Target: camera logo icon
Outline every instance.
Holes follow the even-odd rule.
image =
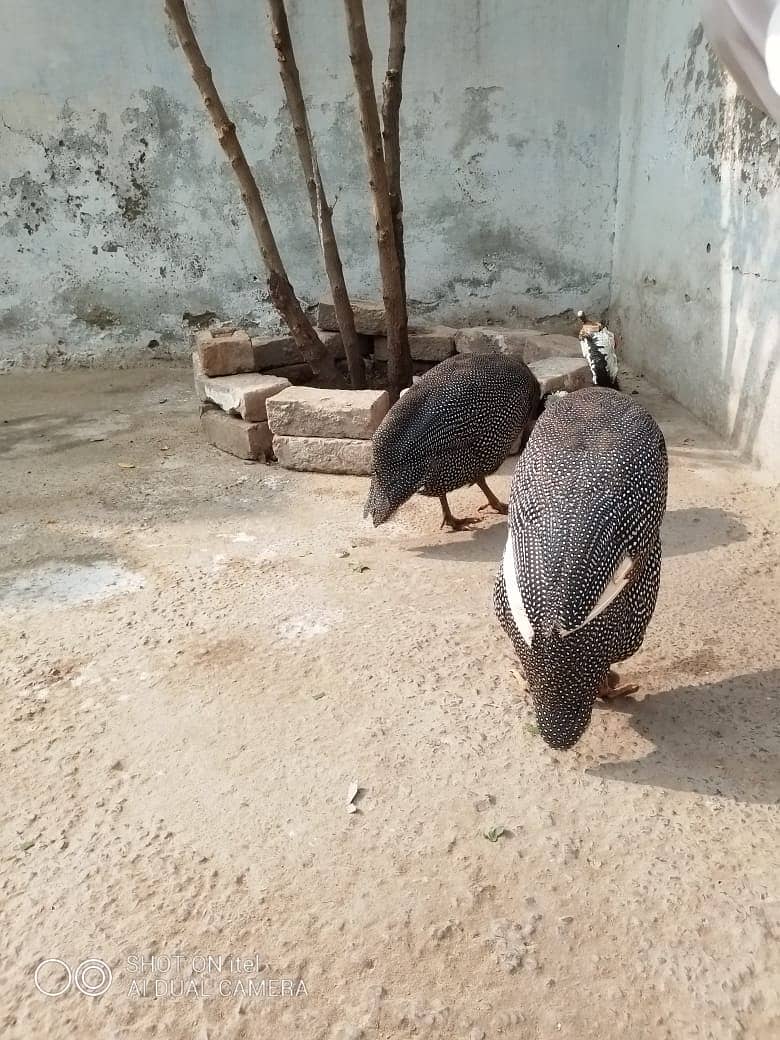
[[[86,996],[97,997],[106,993],[112,984],[113,976],[110,966],[103,960],[96,958],[89,958],[81,961],[73,971],[66,962],[59,958],[46,958],[37,965],[34,975],[34,983],[39,992],[48,997],[56,997],[64,995],[73,987]]]

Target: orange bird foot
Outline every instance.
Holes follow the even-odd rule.
[[[632,684],[620,685],[620,678],[617,672],[610,668],[606,680],[602,684],[597,695],[605,700],[611,700],[621,696],[627,696],[637,692],[641,688],[637,685]]]

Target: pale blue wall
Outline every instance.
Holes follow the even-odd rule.
[[[182,314],[211,310],[234,319],[249,315],[273,322],[262,290],[263,275],[233,181],[162,13],[162,0],[39,0],[18,6],[13,33],[0,34],[0,279],[0,357],[10,362],[62,358],[91,361],[136,360],[183,348]],[[403,111],[403,146],[409,288],[414,313],[453,320],[553,314],[582,305],[597,309],[608,305],[615,199],[624,4],[598,0],[585,5],[553,0],[456,0],[444,3],[411,2]],[[325,286],[260,0],[192,0],[191,7],[204,49],[261,183],[291,278],[301,294],[314,300]],[[376,294],[378,287],[373,231],[346,47],[343,6],[339,0],[299,0],[289,4],[291,22],[328,186],[338,197],[335,214],[351,289],[357,294]],[[380,76],[386,59],[384,0],[367,3]]]

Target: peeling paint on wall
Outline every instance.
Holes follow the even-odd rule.
[[[275,326],[261,266],[237,190],[158,2],[105,0],[93,20],[78,19],[52,0],[41,0],[20,12],[14,37],[0,38],[0,60],[6,101],[0,126],[0,263],[4,294],[0,309],[0,363],[126,363],[187,353],[185,315],[211,314]],[[511,0],[495,0],[475,13],[469,0],[453,0],[444,19],[423,4],[410,9],[402,123],[409,285],[416,313],[450,321],[559,313],[581,304],[598,310],[606,306],[614,208],[620,66],[606,61],[596,77],[582,41],[615,55],[624,29],[609,0],[598,0],[579,11],[560,0],[532,0],[520,10]],[[293,283],[307,302],[316,298],[326,286],[271,44],[256,4],[238,0],[228,21],[211,5],[192,0],[198,31],[253,168],[266,192],[268,207]],[[371,209],[339,0],[323,0],[315,15],[300,5],[289,10],[304,86],[351,289],[366,295],[379,291]],[[380,77],[387,12],[382,0],[366,3]],[[59,27],[45,63],[29,60],[53,23]],[[578,88],[587,70],[589,91]]]

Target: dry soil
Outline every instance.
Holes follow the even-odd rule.
[[[296,474],[223,456],[201,442],[188,372],[13,374],[0,379],[2,501],[0,507],[1,790],[0,821],[0,1033],[5,1038],[328,1040],[427,1037],[445,1040],[777,1037],[780,1033],[778,493],[679,407],[644,384],[631,382],[667,433],[672,470],[661,595],[644,647],[622,671],[642,692],[615,707],[596,710],[588,733],[570,753],[552,753],[538,738],[509,644],[491,614],[491,587],[506,531],[502,517],[489,517],[472,533],[440,533],[438,503],[418,498],[378,531],[361,519],[367,480]],[[36,966],[57,957],[76,975],[63,996],[45,996],[34,985]],[[66,968],[48,963],[37,977],[43,990],[68,985]],[[106,968],[76,968],[89,957],[106,962],[114,977],[103,996],[87,996],[75,986],[102,988]],[[482,496],[473,488],[454,495],[455,511],[475,509]],[[511,464],[491,482],[504,493]]]

